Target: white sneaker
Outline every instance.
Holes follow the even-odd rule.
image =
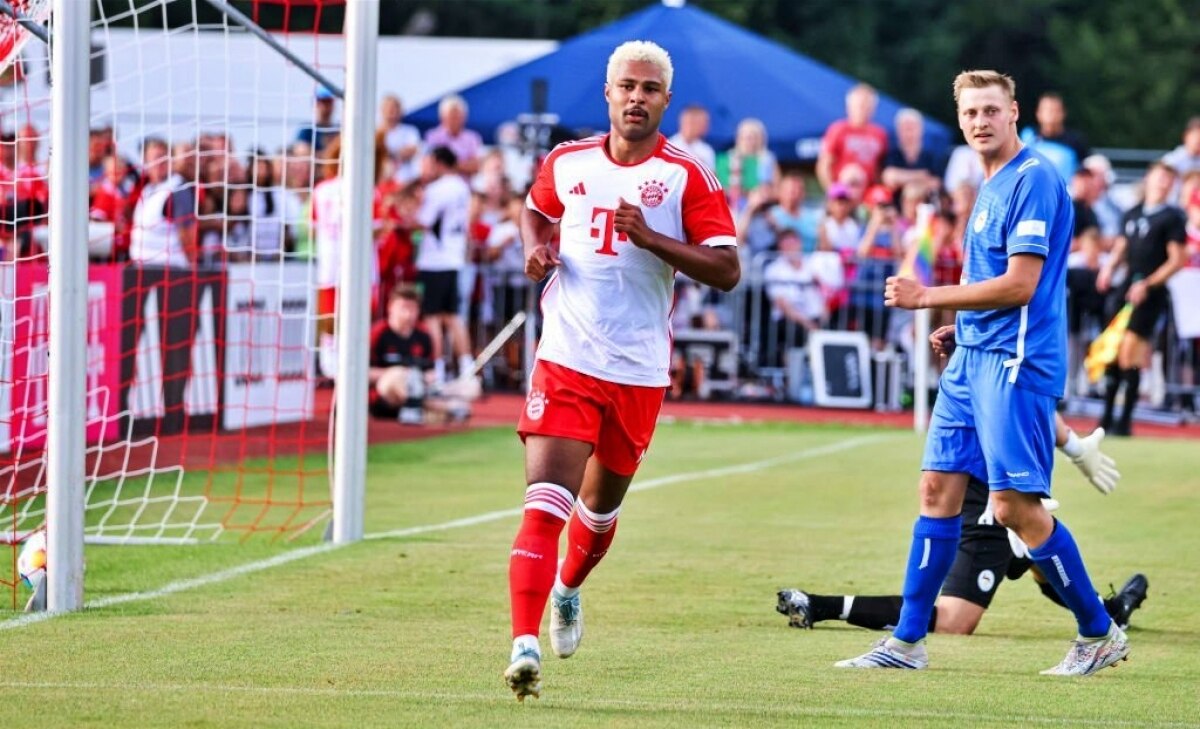
[[[526,696],[532,695],[536,698],[540,697],[541,686],[540,671],[540,654],[534,647],[521,647],[515,645],[509,666],[504,673],[504,678],[507,684],[514,693],[518,701],[523,702]]]
[[[837,668],[864,668],[868,669],[883,668],[918,670],[927,668],[928,660],[924,640],[913,644],[908,644],[891,637],[879,639],[871,651],[855,658],[840,661],[834,664]]]
[[[1061,663],[1054,667],[1040,672],[1043,675],[1072,676],[1086,676],[1126,659],[1130,651],[1126,634],[1114,622],[1110,627],[1108,634],[1101,638],[1089,639],[1078,637],[1073,641],[1072,646]]]
[[[553,651],[559,658],[568,658],[576,652],[583,634],[583,623],[580,596],[578,592],[572,597],[566,598],[553,591],[551,595],[551,604],[549,634]]]

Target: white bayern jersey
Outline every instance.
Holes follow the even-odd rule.
[[[338,176],[319,182],[312,190],[310,216],[313,226],[317,267],[317,287],[322,289],[335,288],[340,284],[340,262],[343,246],[342,203],[343,199],[343,179]],[[379,279],[378,264],[374,241],[372,239],[369,257],[371,284],[376,285]],[[373,226],[377,224],[379,202],[377,190],[373,202]]]
[[[607,136],[560,144],[548,155],[528,196],[526,206],[560,225],[559,266],[555,269],[542,297],[543,331],[537,357],[613,383],[659,387],[668,386],[671,340],[669,320],[672,307],[674,268],[614,230],[614,215],[620,199],[640,206],[648,226],[659,233],[692,245],[724,246],[736,244],[734,223],[718,179],[691,155],[670,144],[660,134],[656,150],[642,162],[625,165],[612,160],[607,151]]]

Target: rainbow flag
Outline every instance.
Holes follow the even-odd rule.
[[[1099,381],[1108,365],[1117,359],[1120,343],[1127,329],[1133,306],[1127,303],[1114,317],[1108,325],[1090,345],[1084,361],[1084,365],[1089,381],[1094,383]]]
[[[928,204],[923,204],[918,207],[913,239],[900,270],[900,275],[914,278],[924,285],[931,285],[933,281],[934,259],[934,238],[935,208]]]

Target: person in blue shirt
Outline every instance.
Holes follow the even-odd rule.
[[[1083,160],[1090,155],[1090,149],[1084,137],[1079,133],[1065,126],[1067,114],[1066,107],[1061,95],[1051,90],[1040,95],[1035,115],[1038,126],[1026,128],[1021,135],[1021,142],[1047,158],[1059,172],[1063,179],[1069,181]]]
[[[1049,160],[1024,146],[1017,135],[1018,107],[1012,78],[994,71],[966,71],[955,78],[954,89],[960,127],[969,145],[978,153],[986,176],[965,233],[963,285],[927,287],[907,277],[889,277],[885,287],[885,305],[907,309],[933,308],[958,310],[955,327],[940,329],[930,338],[936,352],[945,352],[951,337],[957,345],[941,378],[922,463],[920,514],[915,524],[903,591],[903,604],[896,630],[864,655],[837,663],[837,667],[922,669],[928,666],[925,638],[936,599],[954,560],[962,527],[961,515],[968,481],[973,477],[987,483],[995,519],[1020,537],[1033,561],[1077,619],[1078,635],[1065,659],[1043,674],[1087,676],[1128,656],[1127,637],[1107,613],[1094,589],[1071,532],[1047,511],[1040,499],[1049,497],[1055,440],[1055,407],[1064,390],[1066,374],[1066,262],[1073,232],[1073,208],[1063,180]]]

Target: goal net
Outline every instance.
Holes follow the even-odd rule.
[[[87,346],[87,405],[82,413],[47,413],[49,64],[48,46],[4,16],[0,22],[0,195],[0,564],[0,584],[16,607],[22,590],[15,565],[19,544],[45,525],[46,425],[53,416],[86,419],[86,539],[95,543],[179,543],[317,534],[330,508],[328,466],[333,391],[318,366],[318,272],[311,239],[310,195],[331,166],[322,152],[337,134],[341,103],[331,90],[210,4],[197,0],[104,0],[93,4],[89,157],[90,200]],[[233,4],[334,87],[343,84],[342,0],[258,0]],[[43,24],[49,1],[9,2]]]

